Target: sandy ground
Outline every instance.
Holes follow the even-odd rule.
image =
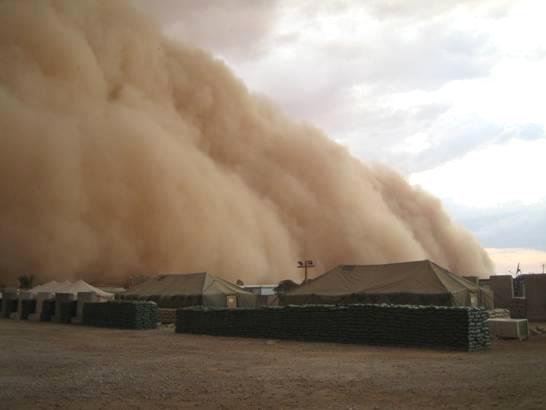
[[[0,319],[0,409],[69,408],[93,409],[98,408],[207,408],[230,409],[264,408],[361,409],[437,408],[456,409],[513,408],[546,409],[546,336],[536,336],[525,342],[509,341],[495,341],[491,351],[474,353],[434,351],[428,350],[230,338],[175,334],[172,327],[149,331],[125,331],[46,323],[20,322]]]

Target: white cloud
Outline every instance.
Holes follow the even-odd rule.
[[[278,17],[277,13],[279,2],[275,0],[205,0],[201,1],[191,0],[162,0],[158,2],[150,0],[129,0],[145,13],[155,18],[162,26],[164,33],[180,41],[207,49],[216,54],[237,63],[252,59],[260,58],[270,51],[268,41]]]
[[[395,147],[394,151],[400,151],[401,153],[416,154],[424,151],[429,148],[431,144],[429,135],[425,133],[421,132],[416,133],[411,135],[403,140],[399,148]]]
[[[483,208],[478,208],[474,206],[466,206],[444,199],[444,205],[451,216],[457,223],[462,225],[472,232],[483,246],[498,248],[512,248],[516,247],[538,249],[546,251],[546,201],[541,201],[530,205],[514,204],[497,205],[493,207]]]
[[[410,181],[440,197],[462,205],[478,207],[492,207],[510,203],[514,204],[529,205],[546,200],[546,192],[544,158],[546,158],[546,137],[531,141],[511,140],[506,144],[485,146],[458,159],[450,161],[436,168],[411,175]]]
[[[495,248],[487,248],[486,250],[493,261],[495,265],[495,272],[498,274],[515,274],[519,262],[522,273],[543,273],[543,264],[546,264],[546,252],[532,249],[510,248],[497,249]]]
[[[371,1],[364,3],[328,3],[324,6],[313,2],[282,2],[273,37],[280,39],[263,58],[231,63],[250,88],[270,96],[294,117],[310,121],[324,130],[334,139],[344,144],[357,156],[389,163],[403,172],[414,172],[434,167],[486,144],[519,136],[520,130],[544,127],[544,83],[541,79],[546,63],[537,50],[541,42],[530,41],[524,54],[516,54],[514,47],[503,44],[502,28],[506,26],[516,29],[524,24],[523,15],[528,14],[533,2],[444,2],[441,7],[420,7],[418,2],[390,2],[386,10],[383,4]],[[545,31],[535,18],[531,23],[539,34]]]
[[[387,162],[405,172],[423,170],[460,156],[484,144],[517,136],[517,131],[532,125],[544,126],[546,83],[541,79],[546,67],[546,49],[542,40],[546,35],[546,27],[541,20],[544,3],[536,0],[507,1],[495,0],[448,0],[434,3],[410,0],[352,2],[339,0],[320,2],[306,0],[254,1],[250,6],[242,0],[212,0],[205,2],[166,0],[159,6],[140,0],[133,0],[148,12],[157,15],[171,36],[200,45],[225,58],[251,89],[269,96],[294,117],[310,121],[347,146],[359,157]],[[416,138],[425,142],[416,146]]]

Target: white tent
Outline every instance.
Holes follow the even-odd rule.
[[[37,286],[27,291],[29,292],[36,295],[37,293],[44,292],[52,292],[57,288],[59,287],[60,283],[55,281],[51,281],[42,285]]]
[[[83,292],[92,292],[103,298],[113,298],[114,294],[106,292],[100,289],[93,286],[82,280],[79,280],[66,287],[64,287],[56,292],[61,293],[73,293],[76,297],[78,293]]]
[[[68,293],[77,296],[78,293],[83,292],[92,292],[103,298],[113,298],[114,295],[93,286],[82,280],[77,280],[79,281],[73,282],[68,281],[60,282],[52,281],[29,290],[29,292],[35,295],[39,293],[49,293],[53,294],[58,293]]]

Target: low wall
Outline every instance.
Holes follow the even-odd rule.
[[[201,295],[187,296],[183,295],[166,297],[159,295],[142,297],[142,296],[127,294],[120,294],[116,296],[116,300],[129,301],[144,301],[155,302],[159,308],[172,309],[195,306],[203,304],[203,299]]]
[[[159,321],[159,311],[156,303],[152,302],[148,302],[113,301],[114,302],[94,303],[86,303],[83,307],[82,324],[92,326],[127,329],[149,329],[156,328]]]
[[[486,321],[488,317],[487,312],[480,308],[386,305],[303,305],[295,306],[291,305],[286,307],[264,307],[256,309],[211,310],[195,308],[178,309],[176,320],[176,332],[241,337],[249,337],[366,344],[430,347],[472,351],[487,348],[490,344],[489,331]]]

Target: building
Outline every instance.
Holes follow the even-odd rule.
[[[546,274],[522,274],[514,278],[512,275],[494,275],[489,277],[489,279],[480,279],[480,285],[488,287],[494,293],[494,301],[495,307],[509,309],[513,318],[526,318],[532,321],[542,321],[546,320]]]

